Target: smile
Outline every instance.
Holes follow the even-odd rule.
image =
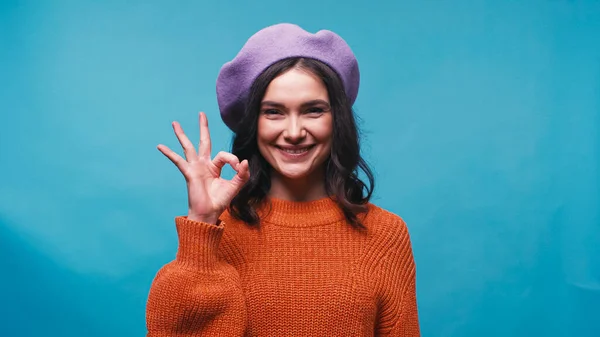
[[[298,158],[303,156],[307,154],[314,146],[315,145],[311,145],[309,146],[303,147],[285,148],[278,146],[275,147],[283,154],[287,157]]]

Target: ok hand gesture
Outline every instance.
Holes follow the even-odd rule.
[[[200,143],[197,151],[185,134],[179,123],[173,121],[172,125],[176,135],[184,151],[185,159],[161,143],[157,148],[178,167],[186,180],[188,193],[188,219],[207,223],[216,224],[219,217],[242,187],[248,181],[250,174],[247,160],[240,162],[236,156],[230,153],[221,151],[211,160],[211,142],[206,115],[202,111],[199,115],[200,133]],[[237,173],[231,180],[221,179],[221,171],[225,164],[229,164]]]

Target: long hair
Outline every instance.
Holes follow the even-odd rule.
[[[291,69],[301,69],[309,71],[322,80],[327,89],[333,117],[333,130],[331,152],[325,163],[325,190],[339,206],[348,222],[355,228],[365,228],[358,217],[359,214],[367,211],[367,206],[374,188],[374,175],[360,153],[359,135],[355,115],[344,91],[342,82],[336,72],[322,62],[308,58],[288,58],[273,64],[260,74],[254,82],[249,93],[244,117],[240,120],[232,145],[232,153],[238,157],[240,161],[247,159],[249,163],[250,179],[232,200],[229,207],[230,215],[251,225],[258,225],[260,220],[256,210],[267,196],[271,186],[271,167],[260,153],[257,142],[258,120],[261,103],[268,86],[273,79]],[[368,186],[358,177],[358,169],[362,169],[369,182]]]

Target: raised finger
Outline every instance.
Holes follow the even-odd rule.
[[[189,139],[185,134],[181,126],[178,122],[173,122],[173,128],[176,135],[184,151],[185,156],[188,161],[193,161],[197,159],[197,155],[195,149],[193,145]]]
[[[187,164],[186,160],[166,146],[161,144],[157,145],[157,149],[161,152],[177,166],[182,173],[184,172],[185,165]]]
[[[200,141],[198,154],[202,157],[206,157],[210,158],[211,154],[211,141],[207,118],[205,112],[200,112],[199,118],[200,132]]]

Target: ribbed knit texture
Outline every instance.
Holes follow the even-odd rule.
[[[368,214],[362,218],[367,230],[356,230],[346,223],[341,211],[330,198],[307,202],[293,202],[274,199],[260,209],[261,223],[260,228],[253,228],[224,213],[218,226],[191,221],[182,216],[175,219],[179,240],[179,247],[175,260],[161,267],[152,284],[147,304],[147,324],[149,337],[183,336],[419,336],[415,280],[415,267],[409,234],[402,218],[371,204]]]

